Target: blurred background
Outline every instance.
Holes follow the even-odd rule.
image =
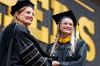
[[[100,51],[99,53],[100,47],[100,28],[99,30],[100,26],[100,12],[99,14],[100,10],[100,0],[30,0],[34,5],[35,3],[35,9],[34,7],[35,15],[32,23],[29,27],[29,31],[30,30],[32,35],[34,35],[37,40],[38,38],[38,40],[40,43],[41,48],[45,51],[46,50],[46,46],[51,43],[52,43],[55,37],[57,29],[57,26],[52,18],[52,15],[59,13],[64,11],[71,10],[73,11],[80,25],[79,26],[80,37],[86,42],[88,47],[87,58],[86,57],[87,62],[86,66],[99,66],[100,56],[99,58],[100,54]],[[1,36],[2,32],[7,25],[9,25],[12,19],[12,17],[10,13],[11,7],[13,5],[18,1],[16,0],[0,0],[0,34]]]

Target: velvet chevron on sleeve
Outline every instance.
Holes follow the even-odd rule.
[[[26,28],[17,23],[14,36],[13,40],[14,38],[13,43],[11,49],[10,59],[9,63],[10,61],[10,65],[7,66],[52,66],[51,65],[51,60],[48,59],[48,58],[39,45],[38,41],[36,41],[36,40],[30,33]],[[5,41],[1,41],[5,44],[5,49],[7,44],[8,47],[10,44],[9,45],[11,37],[8,36],[12,35],[12,33],[11,32],[7,33],[6,31],[6,34],[8,37],[4,36],[6,37],[2,37],[7,39]],[[5,64],[7,59],[6,60],[2,60],[4,61],[2,66],[6,66]],[[6,48],[5,52],[6,50],[6,54],[8,52]],[[12,26],[8,26],[11,27],[12,29]],[[14,22],[13,24],[15,24]]]

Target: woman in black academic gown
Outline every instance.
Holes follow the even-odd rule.
[[[51,56],[52,60],[52,66],[85,66],[86,56],[87,48],[85,42],[82,40],[77,38],[76,35],[78,35],[76,31],[76,29],[78,25],[78,24],[74,15],[72,12],[73,11],[65,11],[67,12],[58,13],[60,14],[53,15],[53,17],[55,21],[58,26],[58,30],[57,35],[55,41],[56,42],[54,42],[48,46],[47,47],[47,51],[46,51],[49,56]]]
[[[47,56],[41,49],[38,42],[37,41],[30,33],[28,29],[28,25],[30,25],[33,19],[34,14],[34,10],[33,9],[34,5],[28,0],[19,0],[15,5],[11,7],[11,15],[13,16],[12,23],[6,27],[2,33],[0,44],[0,66],[51,66],[50,60],[49,60]]]

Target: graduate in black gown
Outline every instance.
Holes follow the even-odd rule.
[[[51,60],[47,58],[49,57],[42,51],[42,50],[39,45],[38,41],[31,35],[29,29],[28,31],[28,27],[31,23],[34,18],[33,19],[34,13],[34,9],[33,11],[34,5],[35,4],[33,4],[28,0],[19,0],[16,4],[11,7],[11,14],[13,17],[11,24],[6,27],[3,31],[1,36],[0,45],[0,66],[51,66]]]
[[[78,38],[78,36],[77,38],[78,34],[76,30],[76,29],[78,26],[78,22],[77,22],[75,17],[72,11],[70,10],[65,12],[64,12],[54,15],[53,14],[53,18],[58,26],[58,30],[57,35],[55,41],[51,44],[47,46],[46,54],[47,53],[50,57],[51,55],[52,61],[52,66],[85,66],[86,62],[86,58],[87,48],[86,44],[83,40]]]

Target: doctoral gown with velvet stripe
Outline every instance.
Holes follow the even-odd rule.
[[[0,66],[51,66],[51,60],[48,59],[48,57],[43,51],[39,45],[38,41],[32,36],[28,30],[28,29],[21,25],[17,23],[14,22],[10,24],[10,25],[5,28],[1,36],[0,45]],[[14,31],[15,29],[15,33]],[[10,45],[10,49],[9,47]]]

